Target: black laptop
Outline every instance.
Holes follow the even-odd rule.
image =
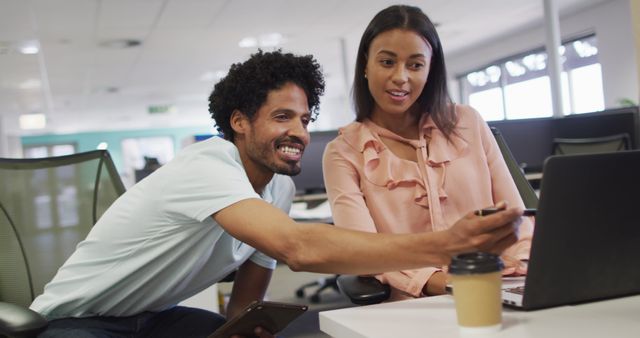
[[[509,306],[529,310],[594,301],[640,293],[640,151],[624,151],[612,153],[552,156],[545,162],[541,190],[527,275],[524,279],[524,290],[521,295],[514,295],[518,290],[503,290],[503,302]]]

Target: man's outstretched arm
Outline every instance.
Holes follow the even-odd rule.
[[[448,264],[452,256],[459,253],[477,251],[500,253],[517,241],[516,231],[523,211],[518,208],[509,209],[487,216],[477,216],[470,212],[450,228],[444,231],[397,235],[393,234],[376,234],[347,230],[324,224],[297,223],[279,209],[259,199],[246,199],[226,207],[212,216],[231,235],[278,260],[286,263],[293,271],[308,271],[326,273],[367,274]]]

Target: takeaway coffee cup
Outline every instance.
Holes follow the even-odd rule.
[[[453,258],[449,267],[449,272],[453,290],[458,323],[461,331],[470,333],[493,332],[500,330],[502,318],[501,283],[501,272],[504,266],[498,255],[480,252],[459,254]]]

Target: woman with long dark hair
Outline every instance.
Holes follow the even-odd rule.
[[[396,5],[382,10],[371,21],[362,36],[357,55],[353,91],[357,120],[341,129],[338,137],[326,147],[323,162],[324,176],[335,225],[342,227],[371,232],[396,233],[430,232],[446,229],[470,211],[506,202],[511,206],[524,206],[488,125],[473,108],[454,104],[448,94],[446,71],[442,46],[434,24],[418,7]],[[395,296],[407,295],[415,297],[445,293],[446,275],[440,268],[425,268],[418,270],[389,272],[376,276],[384,283],[391,284]],[[527,269],[521,261],[528,258],[532,228],[531,220],[525,220],[520,229],[520,240],[503,255],[507,274],[525,274]]]

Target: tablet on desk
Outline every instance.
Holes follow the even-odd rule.
[[[240,335],[248,338],[255,337],[254,331],[256,327],[260,326],[274,335],[282,330],[292,321],[303,313],[309,308],[305,305],[293,304],[263,301],[254,301],[240,314],[230,320],[212,334],[207,338],[227,338],[233,335]]]

